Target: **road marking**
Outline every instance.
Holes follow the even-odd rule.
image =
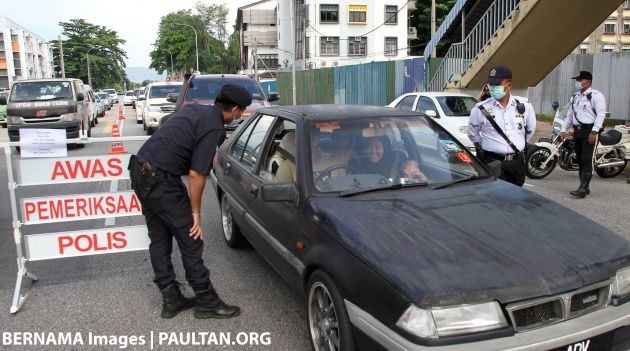
[[[530,187],[534,187],[534,185],[532,184],[524,183],[524,186]]]

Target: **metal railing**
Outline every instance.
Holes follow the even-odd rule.
[[[427,91],[442,91],[451,80],[459,80],[468,67],[473,63],[477,56],[496,33],[512,15],[514,11],[519,7],[520,0],[496,0],[489,8],[479,21],[473,28],[462,42],[453,44],[450,48],[436,72],[427,86]]]

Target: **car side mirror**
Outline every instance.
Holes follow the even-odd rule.
[[[435,118],[439,118],[436,111],[434,110],[425,110],[425,115],[429,116],[427,117]]]
[[[78,102],[84,101],[85,99],[84,94],[82,93],[78,93],[76,98]]]
[[[271,183],[262,185],[262,200],[266,202],[295,202],[297,198],[297,190],[294,182],[281,182],[279,183]]]
[[[142,101],[146,100],[146,99],[145,95],[139,95],[138,98],[139,101]]]
[[[559,103],[556,101],[555,100],[552,104],[552,108],[555,112],[559,107]]]
[[[179,93],[169,93],[166,98],[167,102],[176,103],[179,95]]]
[[[280,97],[278,92],[270,92],[267,100],[269,101],[267,102],[272,102],[277,101],[281,98]]]
[[[1,96],[0,99],[0,105],[7,105],[7,97],[5,96]]]

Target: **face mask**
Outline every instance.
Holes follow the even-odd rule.
[[[503,86],[501,85],[491,85],[490,87],[489,85],[489,90],[490,94],[495,100],[499,100],[503,98],[506,94],[506,93]]]
[[[582,85],[581,82],[577,81],[575,83],[575,88],[576,90],[580,90],[582,89]]]

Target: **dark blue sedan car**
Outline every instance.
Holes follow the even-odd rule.
[[[230,247],[251,244],[290,285],[305,295],[309,334],[315,350],[563,350],[568,351],[609,350],[630,323],[630,245],[625,239],[559,204],[491,176],[491,171],[445,130],[424,115],[380,107],[321,105],[266,108],[256,111],[220,148],[212,177],[219,198],[225,240]]]

